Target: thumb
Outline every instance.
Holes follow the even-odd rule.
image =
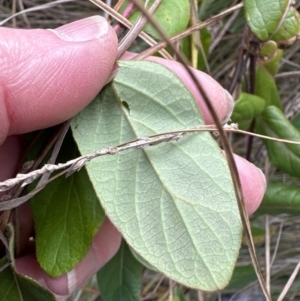
[[[43,30],[39,29],[31,30],[0,28],[0,63],[1,67],[0,74],[0,145],[8,135],[23,133],[51,126],[62,122],[73,116],[91,101],[105,84],[110,76],[116,57],[117,49],[117,38],[115,33],[104,18],[95,16],[68,24],[54,30]]]

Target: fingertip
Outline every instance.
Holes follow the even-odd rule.
[[[236,162],[240,178],[247,212],[250,215],[254,213],[257,209],[261,203],[266,190],[266,180],[264,175],[261,170],[251,163],[238,155],[234,155],[235,161]]]
[[[97,94],[106,83],[111,73],[117,54],[117,37],[112,27],[105,23],[96,16],[72,23],[57,29],[55,33],[48,30],[24,30],[5,28],[0,28],[0,51],[3,55],[0,61],[2,67],[0,73],[1,80],[0,89],[0,111],[1,123],[0,138],[5,139],[6,134],[10,135],[23,133],[55,125],[72,117],[87,105]],[[85,36],[94,34],[94,38],[83,41]],[[74,40],[75,35],[79,36],[79,41]],[[101,31],[102,26],[105,33]],[[99,35],[95,34],[95,29]]]

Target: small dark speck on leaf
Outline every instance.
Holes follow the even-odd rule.
[[[124,108],[127,112],[130,116],[130,109],[128,103],[124,101],[122,101],[122,104]]]

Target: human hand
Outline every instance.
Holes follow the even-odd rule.
[[[76,114],[94,98],[108,80],[115,62],[117,49],[117,38],[112,28],[101,17],[92,17],[60,27],[56,31],[38,30],[17,30],[0,28],[0,59],[2,67],[0,73],[0,144],[4,142],[0,148],[0,180],[14,177],[16,170],[17,162],[22,152],[22,144],[16,135],[51,126],[63,122]],[[92,246],[85,258],[70,272],[58,278],[52,278],[42,271],[36,261],[34,254],[23,257],[17,259],[17,268],[19,272],[30,276],[58,295],[66,295],[79,288],[116,253],[120,244],[121,236],[107,219],[95,237]],[[236,161],[239,172],[244,193],[247,211],[250,214],[254,212],[261,202],[265,189],[265,180],[260,170],[239,156],[235,156]],[[218,83],[205,74],[200,72],[196,74],[205,88],[221,120],[228,119],[232,111],[233,101]],[[206,123],[212,124],[213,120],[195,86],[189,78],[181,65],[177,63],[157,58],[151,58],[171,69],[183,80],[188,88],[194,95],[202,111]],[[27,211],[22,222],[25,226],[30,224],[30,213]]]

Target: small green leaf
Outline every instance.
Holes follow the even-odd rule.
[[[260,62],[269,73],[274,76],[278,71],[279,67],[279,64],[283,54],[283,50],[279,49],[273,54],[273,56],[269,59],[268,59],[265,61]]]
[[[290,121],[286,118],[281,110],[274,106],[268,106],[261,115],[261,116],[258,120],[257,125],[257,129],[259,133],[272,137],[296,141],[300,141],[300,134],[299,130],[294,127]],[[265,139],[263,141],[267,149],[270,160],[275,166],[284,172],[289,174],[293,176],[300,177],[300,145],[278,142]]]
[[[168,36],[172,36],[177,34],[181,32],[187,28],[190,17],[190,4],[189,0],[164,0],[161,4],[157,10],[154,14],[154,18],[163,29],[164,29]],[[149,24],[147,24],[144,29],[145,32],[152,35],[155,39],[160,39],[161,37],[153,27]],[[135,10],[133,14],[131,15],[129,19],[131,22],[135,22],[138,17],[140,13],[138,10]],[[154,1],[155,0],[150,0],[148,7],[150,8]],[[142,0],[143,3],[146,0]]]
[[[115,256],[97,273],[98,286],[101,294],[101,298],[105,301],[138,301],[140,298],[140,294],[142,283],[141,274],[143,266],[137,261],[131,252],[127,244],[123,241],[119,250]]]
[[[241,239],[241,223],[231,177],[226,160],[214,139],[206,131],[195,135],[187,135],[178,141],[162,144],[144,149],[134,149],[111,156],[102,156],[87,164],[87,169],[92,182],[106,213],[121,232],[129,245],[151,264],[169,277],[188,286],[208,291],[220,289],[228,283],[237,257]],[[120,68],[113,82],[102,91],[100,96],[75,118],[72,127],[74,137],[82,154],[87,154],[104,147],[118,145],[139,137],[196,126],[204,123],[195,100],[182,82],[168,69],[156,63],[137,61],[120,62]]]
[[[105,216],[85,169],[83,169],[67,178],[60,177],[49,184],[30,201],[35,223],[37,259],[41,266],[47,273],[53,277],[59,276],[71,270],[86,254],[97,231],[104,220]],[[63,153],[58,157],[59,162],[65,162],[69,156],[73,154],[78,156],[77,148],[73,141],[68,137],[63,145]]]
[[[287,40],[295,36],[299,33],[300,29],[300,22],[299,15],[297,11],[294,7],[287,7],[291,2],[284,0],[272,0],[268,1],[262,0],[244,0],[244,6],[246,19],[249,26],[254,34],[260,39],[264,41],[271,38],[276,41]]]
[[[255,95],[256,95],[264,99],[266,103],[266,107],[267,106],[273,105],[279,108],[282,108],[280,98],[277,87],[275,81],[273,77],[267,70],[263,65],[257,64],[256,72],[255,91]]]
[[[6,301],[55,301],[54,296],[48,291],[42,287],[36,282],[32,279],[26,276],[18,274],[11,266],[7,266],[4,270],[0,272],[0,296],[1,300]],[[6,258],[2,258],[0,261],[0,269],[6,262]]]
[[[231,117],[232,121],[238,123],[240,129],[247,129],[253,119],[254,118],[261,114],[265,107],[265,101],[263,98],[247,93],[241,93],[238,100],[237,100],[235,104],[233,113]]]
[[[260,52],[260,56],[263,57],[269,57],[273,56],[273,55],[278,48],[278,46],[276,42],[272,40],[270,40],[263,43],[261,43],[260,48],[261,46]]]
[[[255,215],[270,214],[280,214],[284,213],[296,215],[300,215],[300,187],[278,183],[269,183],[261,205],[255,214]]]

